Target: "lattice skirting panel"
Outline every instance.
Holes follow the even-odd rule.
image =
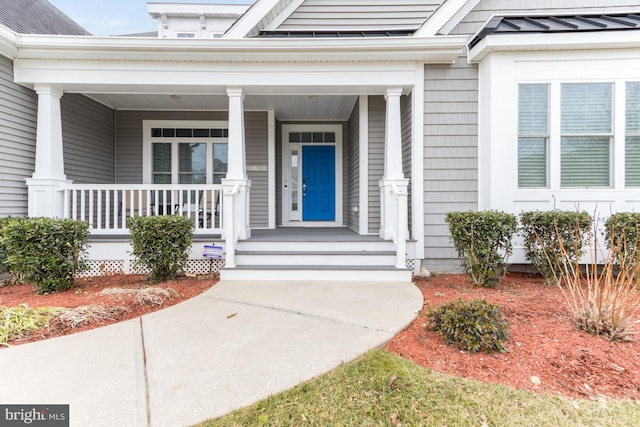
[[[149,270],[129,260],[92,260],[87,262],[88,268],[85,272],[77,275],[79,277],[86,277],[117,274],[149,274]],[[202,275],[208,274],[219,273],[220,268],[224,265],[224,259],[194,259],[188,260],[186,273]]]
[[[410,270],[415,271],[416,261],[417,260],[411,259],[407,259],[406,261],[406,265]]]

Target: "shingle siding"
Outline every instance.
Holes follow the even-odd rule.
[[[65,169],[66,176],[75,183],[90,184],[103,184],[115,182],[115,150],[114,111],[82,95],[72,94],[65,94],[61,100],[61,107]]]
[[[281,24],[278,30],[295,31],[305,31],[314,30],[318,31],[379,30],[416,30],[441,4],[442,0],[399,0],[391,2],[387,0],[306,0]]]
[[[0,124],[0,154],[0,216],[27,216],[28,208],[27,189],[25,178],[30,178],[34,172],[35,162],[35,150],[37,115],[37,100],[36,95],[33,91],[13,83],[13,65],[11,60],[0,56]]]
[[[445,261],[458,259],[449,238],[449,233],[443,217],[449,211],[478,209],[478,154],[477,150],[478,130],[478,72],[476,64],[467,64],[466,56],[462,55],[452,65],[425,65],[424,144],[424,190],[425,248],[426,266],[438,269],[455,263]],[[491,16],[505,14],[586,13],[605,10],[612,14],[618,9],[622,12],[638,8],[638,0],[564,0],[560,1],[538,0],[482,0],[450,34],[473,36]]]

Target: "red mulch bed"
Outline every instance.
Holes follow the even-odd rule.
[[[176,304],[199,294],[208,289],[218,281],[218,276],[180,277],[170,281],[151,285],[143,275],[131,275],[117,274],[95,277],[81,278],[76,281],[76,286],[66,291],[45,295],[37,295],[34,287],[30,284],[0,287],[0,306],[9,307],[25,304],[30,308],[41,307],[55,307],[74,308],[86,305],[97,305],[126,307],[127,311],[119,315],[113,320],[103,320],[88,324],[79,325],[73,328],[60,322],[51,322],[49,328],[36,331],[22,338],[10,341],[10,345],[17,345],[79,332],[134,318]],[[169,288],[175,291],[176,295],[162,305],[139,305],[135,303],[133,295],[99,295],[104,288],[123,288],[136,289],[146,286],[156,286],[165,289]]]
[[[424,330],[425,318],[422,312],[411,325],[387,344],[386,349],[428,368],[457,376],[504,384],[537,392],[544,392],[579,398],[596,398],[603,396],[640,400],[640,343],[636,341],[623,343],[613,342],[581,332],[575,329],[560,289],[545,286],[542,277],[511,273],[494,289],[473,287],[464,275],[440,275],[427,279],[416,278],[416,283],[424,295],[425,308],[461,298],[465,300],[480,298],[501,305],[503,313],[510,324],[510,341],[507,345],[508,352],[502,354],[470,353],[445,345],[439,334]],[[127,307],[127,312],[112,321],[103,321],[73,328],[54,322],[51,327],[10,343],[16,345],[78,332],[133,318],[183,301],[205,291],[218,281],[217,276],[185,277],[153,286],[174,289],[179,295],[161,306],[139,306],[128,296],[100,296],[99,292],[108,287],[138,288],[149,285],[143,275],[113,275],[79,279],[76,287],[64,292],[48,295],[36,295],[34,288],[30,285],[0,287],[0,306],[13,306],[26,303],[29,307],[56,306],[70,308],[92,304]],[[531,380],[534,376],[540,378],[541,384],[534,384]]]
[[[386,349],[425,367],[456,376],[503,384],[531,391],[551,393],[577,398],[597,398],[602,396],[640,400],[640,343],[636,341],[620,343],[589,335],[574,328],[568,307],[559,288],[545,286],[542,276],[511,273],[495,289],[489,289],[471,286],[465,275],[440,275],[426,279],[415,279],[424,296],[425,308],[461,298],[465,300],[482,299],[499,304],[510,325],[510,340],[507,346],[508,353],[481,353],[471,354],[446,345],[439,334],[425,330],[424,310],[410,326],[387,344]],[[540,385],[531,381],[534,376],[542,380]]]

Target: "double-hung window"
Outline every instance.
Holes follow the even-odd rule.
[[[625,174],[625,183],[627,187],[640,187],[640,82],[626,82],[626,119]]]
[[[523,84],[518,85],[518,174],[518,188],[614,188],[614,168],[622,168],[622,164],[615,165],[614,148],[614,84],[609,82],[563,83],[555,85],[545,83]],[[625,158],[626,174],[626,186],[640,186],[640,83],[628,82],[625,87],[626,99],[626,154]],[[555,118],[556,127],[552,128],[550,118]],[[559,169],[550,170],[550,165],[558,165]]]
[[[561,187],[565,188],[588,187],[612,187],[612,170],[611,166],[613,131],[612,119],[613,99],[613,85],[609,83],[567,83],[561,85]]]
[[[548,172],[547,167],[549,136],[549,84],[524,84],[519,86],[518,143],[518,187],[523,188],[544,188],[548,186]]]

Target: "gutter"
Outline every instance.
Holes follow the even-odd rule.
[[[153,38],[108,37],[31,35],[15,35],[17,49],[15,59],[79,60],[112,61],[211,62],[281,63],[286,62],[419,62],[450,63],[466,48],[467,36],[400,37],[396,38],[378,37],[355,39],[317,39],[311,38],[281,39],[176,39]]]

